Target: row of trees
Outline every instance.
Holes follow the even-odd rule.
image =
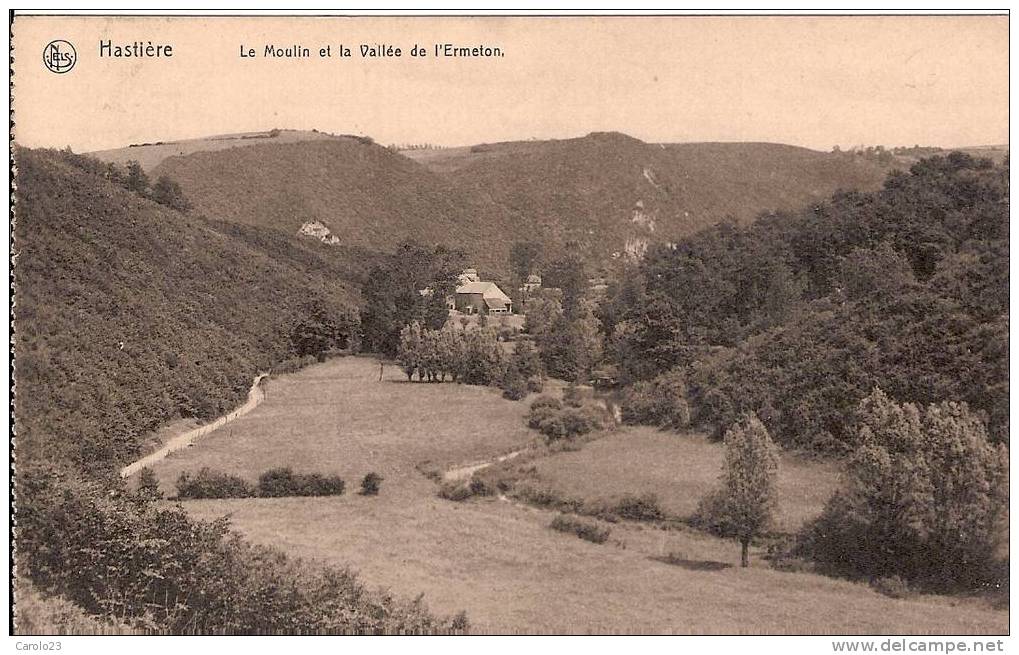
[[[540,358],[534,346],[528,341],[519,341],[512,355],[507,354],[498,340],[497,331],[492,328],[464,330],[451,323],[436,331],[424,328],[415,320],[402,330],[396,359],[410,381],[416,373],[419,381],[442,382],[448,377],[453,382],[504,387],[534,378],[540,379],[543,373]]]
[[[448,375],[451,381],[482,385],[498,384],[502,379],[506,366],[507,357],[499,343],[495,331],[491,329],[461,330],[451,323],[440,329],[424,329],[416,320],[401,330],[397,359],[410,381],[416,372],[419,380],[442,383]]]

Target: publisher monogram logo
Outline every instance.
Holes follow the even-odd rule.
[[[43,62],[50,71],[60,74],[70,71],[75,65],[77,58],[76,51],[73,45],[69,41],[59,39],[50,42],[44,49],[43,54]]]

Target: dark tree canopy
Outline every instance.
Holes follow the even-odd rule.
[[[521,282],[526,280],[529,275],[536,272],[541,265],[543,256],[543,246],[541,242],[533,241],[516,242],[511,245],[509,258],[511,267],[514,274]]]
[[[370,270],[362,289],[364,303],[361,312],[361,324],[364,346],[367,350],[392,356],[396,354],[402,328],[415,321],[428,329],[440,329],[447,319],[446,298],[455,291],[458,275],[463,269],[465,258],[464,253],[440,245],[430,250],[409,241],[399,245],[390,262]]]

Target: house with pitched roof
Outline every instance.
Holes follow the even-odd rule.
[[[493,282],[481,281],[475,269],[466,269],[459,277],[459,283],[454,294],[447,302],[449,309],[458,311],[465,314],[507,314],[512,313],[512,300]]]

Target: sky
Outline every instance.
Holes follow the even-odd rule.
[[[277,127],[369,135],[380,143],[429,143],[448,146],[500,141],[576,137],[595,131],[619,131],[649,142],[730,141],[779,142],[824,150],[857,145],[929,145],[952,147],[1008,143],[1008,17],[810,17],[282,18],[88,17],[18,16],[13,23],[15,141],[29,147],[70,147],[77,152]],[[173,57],[148,59],[99,57],[101,42],[172,44]],[[43,66],[43,51],[54,38],[74,43],[78,61],[70,71],[57,75]],[[432,57],[434,43],[500,47],[503,57],[462,59]],[[304,59],[240,58],[241,47],[263,53],[265,45],[308,47],[314,56]],[[402,58],[361,59],[357,45],[388,43],[403,48]],[[415,43],[430,49],[428,58],[408,57]],[[351,58],[336,57],[340,43],[353,49]],[[333,57],[319,57],[319,48],[329,45]]]

